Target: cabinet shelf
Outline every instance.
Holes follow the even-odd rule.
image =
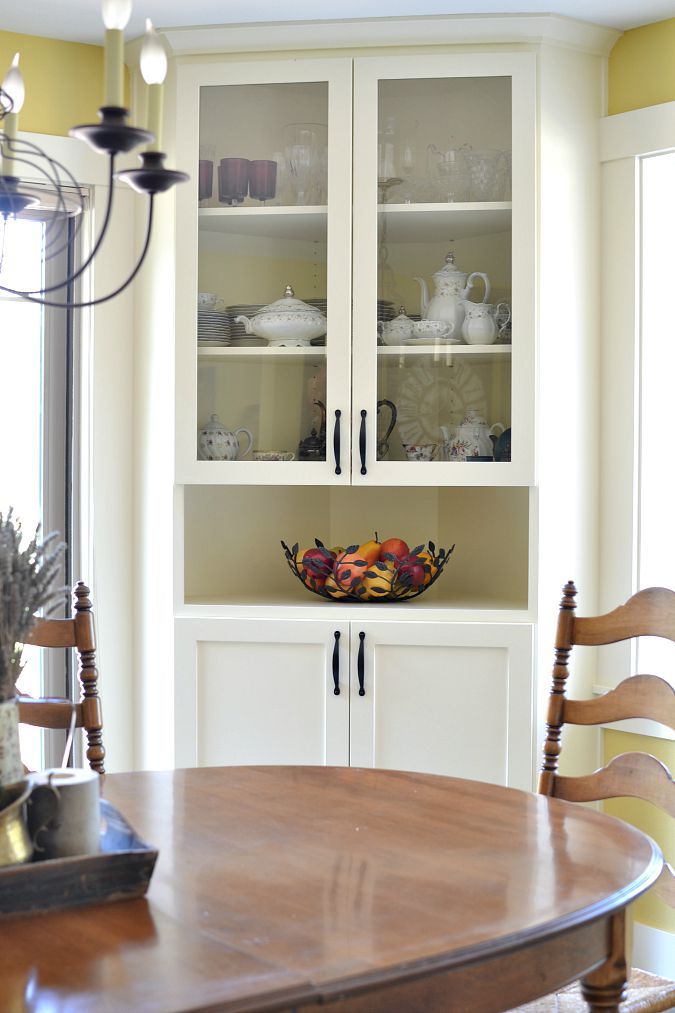
[[[327,206],[268,207],[199,208],[199,231],[276,239],[314,241],[321,238],[325,239],[327,223]]]
[[[433,242],[447,242],[450,228],[453,239],[468,238],[510,231],[512,218],[512,206],[510,202],[472,202],[463,203],[395,204],[378,205],[378,213],[386,215],[388,243]]]
[[[459,355],[466,362],[481,362],[486,363],[498,361],[503,361],[512,355],[512,345],[440,345],[398,345],[378,346],[377,350],[378,358],[385,360],[393,358],[404,358],[410,362],[428,361],[431,356],[435,360],[447,361]]]
[[[308,365],[319,365],[325,361],[326,355],[326,346],[296,347],[271,347],[267,346],[239,347],[226,346],[224,347],[199,347],[198,352],[198,361],[202,363],[215,364],[223,364],[227,362],[266,364],[280,364],[299,360]]]

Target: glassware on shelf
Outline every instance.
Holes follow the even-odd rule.
[[[480,151],[466,150],[465,157],[469,172],[469,199],[474,202],[501,200],[502,165],[504,152],[492,149]]]
[[[434,196],[436,201],[455,202],[467,201],[469,194],[470,176],[466,156],[467,152],[464,147],[440,150],[433,144],[428,144],[427,151],[428,173],[432,181]]]
[[[294,123],[283,127],[283,139],[286,167],[289,177],[293,202],[300,206],[323,204],[327,198],[327,128],[324,124],[308,123]]]
[[[251,160],[249,164],[248,184],[251,197],[262,202],[273,199],[276,195],[277,163],[272,160]]]
[[[244,158],[230,157],[220,159],[218,174],[218,198],[220,202],[230,205],[241,204],[247,195],[249,182],[249,160]]]
[[[203,205],[212,197],[213,191],[213,181],[215,154],[215,146],[210,144],[200,144],[199,149],[198,195],[199,203]]]

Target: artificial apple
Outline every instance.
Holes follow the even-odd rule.
[[[409,547],[404,540],[397,538],[389,538],[380,544],[379,559],[384,562],[386,555],[394,556],[397,560],[409,555],[410,551]]]
[[[424,564],[426,560],[422,559],[421,555],[415,554],[408,554],[402,558],[397,569],[397,574],[402,584],[414,587],[421,587],[425,582],[425,569]]]
[[[306,550],[302,557],[302,568],[306,574],[305,582],[313,589],[320,590],[324,585],[327,578],[332,573],[335,556],[331,551],[324,548],[313,547]]]
[[[363,575],[370,562],[357,551],[343,553],[336,558],[333,572],[337,585],[346,590],[351,590],[358,586]]]

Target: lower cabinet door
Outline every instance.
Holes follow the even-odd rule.
[[[442,774],[480,780],[531,790],[534,770],[533,721],[532,624],[375,622],[351,623],[351,656],[350,765],[386,768]]]
[[[349,622],[200,619],[178,618],[175,622],[175,766],[250,764],[282,764],[347,765],[349,761]]]

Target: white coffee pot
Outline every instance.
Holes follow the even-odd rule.
[[[212,413],[208,422],[198,430],[198,460],[225,461],[232,461],[246,456],[252,448],[253,442],[252,434],[248,429],[241,427],[232,432],[227,430],[216,413]],[[240,452],[239,434],[244,434],[248,439],[248,445],[243,453]]]
[[[455,267],[455,254],[451,251],[445,256],[445,266],[434,273],[433,278],[435,288],[434,294],[430,299],[426,281],[420,277],[415,278],[421,288],[421,311],[423,319],[447,321],[453,325],[453,333],[458,337],[465,318],[465,304],[476,279],[481,278],[484,283],[485,289],[482,302],[487,304],[490,294],[490,284],[488,276],[481,272],[474,272],[469,275]]]
[[[467,344],[492,344],[503,332],[510,320],[511,316],[508,304],[501,302],[495,305],[486,302],[478,303],[465,299],[463,305],[465,316],[461,331],[461,335]]]

